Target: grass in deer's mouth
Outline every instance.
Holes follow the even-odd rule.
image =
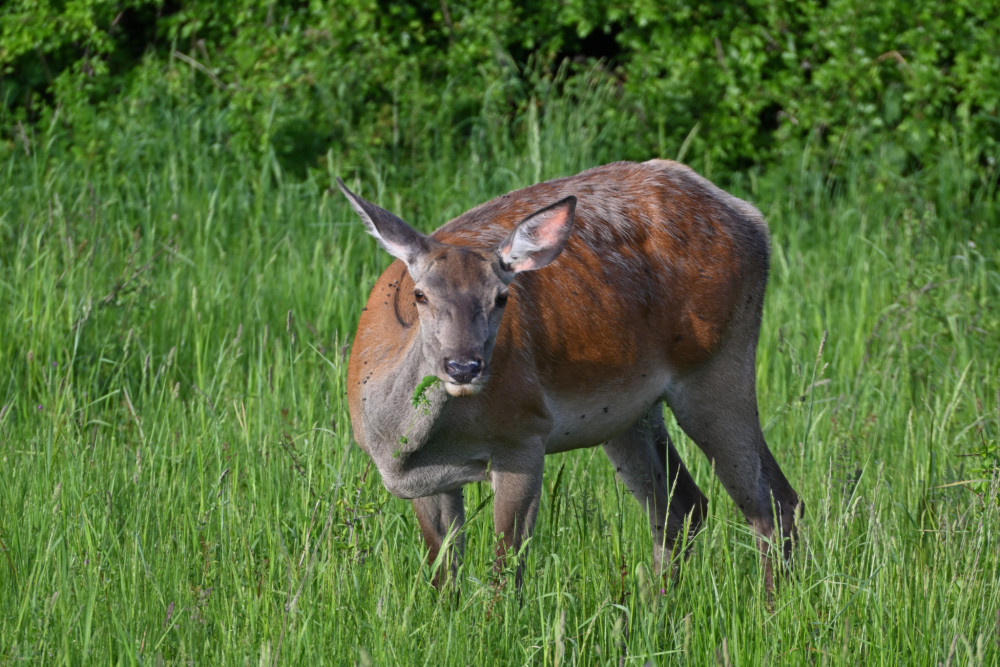
[[[427,391],[431,388],[442,382],[437,376],[431,375],[423,377],[414,390],[411,402],[412,406],[416,409],[420,407],[429,405],[429,400],[426,395]]]

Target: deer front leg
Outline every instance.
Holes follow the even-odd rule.
[[[494,490],[494,527],[499,538],[495,568],[498,573],[503,570],[510,555],[517,556],[527,538],[531,536],[539,505],[542,487],[544,463],[544,450],[540,443],[535,451],[518,453],[503,460],[495,459],[491,477],[492,486]],[[520,589],[523,578],[523,553],[515,574],[516,587]]]
[[[428,547],[428,563],[433,566],[444,547],[446,556],[434,574],[433,585],[438,588],[449,579],[454,579],[464,551],[464,533],[462,529],[465,520],[464,499],[461,487],[460,488],[430,496],[412,499],[412,503],[425,541]]]

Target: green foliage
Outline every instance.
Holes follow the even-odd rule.
[[[899,2],[758,0],[746,3],[679,1],[668,8],[649,0],[620,3],[579,0],[530,6],[508,0],[395,3],[355,0],[334,3],[189,0],[165,5],[158,0],[78,0],[61,4],[20,0],[1,9],[0,94],[9,120],[45,120],[59,107],[59,120],[74,129],[73,140],[92,151],[107,131],[100,112],[113,96],[144,104],[141,95],[155,89],[156,104],[199,104],[225,112],[226,149],[254,157],[273,151],[286,171],[303,178],[308,168],[324,169],[328,149],[344,164],[363,169],[371,154],[392,165],[428,163],[453,149],[449,141],[469,136],[482,117],[502,126],[513,126],[536,104],[575,82],[602,78],[617,88],[616,100],[593,123],[631,122],[635,130],[619,138],[619,157],[680,156],[707,171],[740,169],[800,155],[806,147],[833,169],[844,155],[881,153],[901,170],[912,171],[933,163],[945,148],[979,169],[978,181],[990,173],[1000,150],[1000,55],[995,48],[1000,32],[990,0],[911,5]]]
[[[429,406],[429,400],[425,394],[428,390],[440,383],[440,379],[433,375],[427,375],[417,385],[411,398],[411,404],[414,409]]]
[[[151,25],[163,0],[70,0],[54,3],[47,0],[13,0],[0,9],[0,109],[14,109],[16,118],[36,118],[47,104],[69,106],[74,116],[79,114],[91,122],[86,109],[87,104],[118,92],[123,74],[140,63],[139,58],[155,35]]]
[[[852,0],[834,0],[828,3],[769,1],[742,3],[677,2],[664,14],[657,3],[637,2],[631,16],[624,18],[609,8],[601,20],[622,26],[616,39],[629,51],[622,64],[626,90],[638,100],[645,117],[664,126],[675,144],[687,132],[693,132],[692,152],[724,165],[768,161],[783,154],[797,154],[805,142],[820,148],[831,160],[840,154],[871,153],[891,144],[900,161],[931,162],[943,146],[960,145],[969,164],[994,163],[998,152],[1000,89],[985,82],[997,80],[1000,65],[994,9],[991,2],[923,3],[917,7]]]

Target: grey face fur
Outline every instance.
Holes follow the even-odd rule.
[[[430,250],[419,268],[409,269],[415,284],[414,294],[420,325],[420,337],[425,363],[432,373],[442,379],[449,394],[456,396],[474,395],[482,389],[489,377],[489,365],[507,298],[507,287],[514,274],[502,271],[498,255],[439,245]]]

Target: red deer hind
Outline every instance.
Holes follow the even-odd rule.
[[[755,360],[769,260],[769,234],[760,212],[677,162],[654,160],[643,163],[615,163],[522,189],[476,207],[426,236],[339,184],[372,235],[397,260],[379,277],[360,319],[349,363],[347,393],[355,438],[376,464],[389,492],[411,500],[433,562],[450,532],[461,554],[465,483],[489,481],[494,489],[494,528],[500,536],[498,558],[517,550],[532,531],[540,501],[545,455],[601,444],[622,480],[649,515],[657,569],[666,565],[688,519],[695,533],[706,513],[707,501],[680,459],[665,428],[661,402],[669,405],[681,427],[713,462],[716,473],[757,534],[769,589],[773,586],[768,547],[777,538],[786,559],[790,556],[798,498],[765,443],[759,420],[755,384]],[[426,375],[441,381],[426,392],[425,405],[412,405],[415,390]]]

